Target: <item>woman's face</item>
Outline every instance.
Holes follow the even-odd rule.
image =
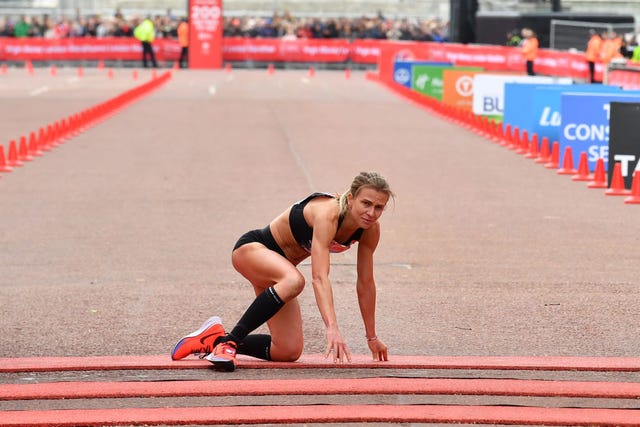
[[[383,212],[389,199],[389,195],[369,187],[363,187],[355,198],[349,193],[348,198],[350,212],[360,228],[367,229],[371,227],[379,219]]]

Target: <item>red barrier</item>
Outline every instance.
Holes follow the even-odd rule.
[[[390,79],[395,58],[453,62],[456,66],[478,66],[490,71],[503,71],[524,72],[524,62],[520,49],[515,47],[484,45],[470,45],[451,43],[390,41],[386,40],[309,39],[285,40],[277,38],[250,38],[228,37],[223,39],[223,61],[303,62],[332,63],[349,61],[362,64],[378,64],[380,77]],[[71,38],[54,40],[41,38],[5,38],[0,38],[0,61],[109,60],[140,61],[142,55],[140,43],[133,38],[112,37],[102,38]],[[587,65],[582,54],[541,49],[535,62],[536,70],[543,74],[587,79],[588,74]],[[152,44],[158,61],[178,61],[181,48],[176,39],[158,39]],[[603,67],[596,63],[596,78],[601,76]]]
[[[608,84],[615,86],[619,86],[626,90],[636,90],[640,89],[640,68],[635,69],[630,69],[626,70],[618,69],[611,70],[608,77]]]
[[[292,41],[280,39],[260,39],[232,37],[223,39],[223,60],[228,61],[303,62],[315,62],[324,63],[353,61],[351,62],[377,64],[381,47],[386,41],[368,40],[356,40],[352,42],[345,39],[300,39]],[[110,60],[139,61],[143,53],[140,43],[132,38],[109,38],[72,38],[55,40],[40,38],[0,38],[0,61],[25,61]],[[175,39],[157,39],[153,44],[154,53],[159,61],[178,61],[181,48]]]

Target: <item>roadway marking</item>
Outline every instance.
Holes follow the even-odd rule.
[[[40,87],[29,92],[29,95],[32,96],[37,96],[41,94],[45,93],[49,91],[49,87],[45,85],[45,86]]]

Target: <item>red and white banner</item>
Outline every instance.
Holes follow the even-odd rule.
[[[57,39],[53,40],[40,38],[0,38],[0,60],[5,61],[41,60],[46,61],[87,60],[122,60],[126,61],[141,60],[142,56],[142,49],[140,43],[133,38],[79,38]],[[156,39],[152,44],[157,60],[162,61],[173,61],[179,58],[180,47],[175,40]]]
[[[378,68],[381,78],[392,82],[393,62],[400,59],[406,60],[411,59],[426,61],[433,61],[450,62],[457,66],[477,66],[489,71],[516,72],[525,72],[525,62],[520,48],[516,47],[485,45],[469,45],[450,43],[389,42],[382,47]],[[586,79],[588,75],[588,67],[583,53],[573,53],[541,49],[535,62],[535,69],[537,73],[545,75]],[[601,64],[596,64],[596,78],[600,77],[604,68]]]
[[[347,62],[377,64],[380,54],[381,41],[359,40],[352,42],[341,39],[330,40],[318,39],[300,39],[292,41],[277,39],[223,38],[222,48],[218,47],[217,51],[221,58],[205,56],[204,51],[191,44],[189,51],[192,68],[197,68],[203,63],[207,69],[216,65],[221,66],[222,59],[229,61],[294,62]],[[140,60],[142,53],[140,43],[132,38],[73,38],[52,40],[40,38],[0,38],[0,60],[5,61],[40,60]],[[178,59],[181,49],[177,41],[172,39],[156,39],[152,44],[158,61],[174,61]],[[209,44],[207,52],[212,52]]]
[[[190,46],[190,63],[193,68],[220,68],[223,61],[338,63],[378,64],[379,77],[391,80],[394,60],[409,59],[450,62],[458,66],[478,66],[490,71],[524,72],[525,63],[519,48],[501,46],[424,42],[405,42],[370,40],[322,39],[299,39],[291,41],[279,39],[237,38],[220,38],[221,45],[216,45],[217,36],[212,32],[214,28],[222,34],[220,27],[208,26],[208,35]],[[73,38],[52,40],[40,38],[0,38],[0,61],[41,60],[45,61],[86,60],[112,60],[135,61],[140,60],[142,55],[140,43],[132,38]],[[539,74],[586,79],[588,75],[588,68],[583,54],[541,49],[535,63],[535,69]],[[158,61],[176,61],[180,53],[180,47],[176,39],[155,39],[153,46]],[[199,9],[200,16],[215,17],[218,13],[210,9]],[[600,78],[604,69],[603,64],[596,64],[596,78]],[[192,2],[218,2],[221,0],[192,0]],[[190,31],[196,24],[190,23]],[[209,43],[205,49],[205,40]]]
[[[189,0],[189,68],[198,69],[218,69],[222,67],[223,23],[222,0]]]
[[[346,62],[350,57],[351,50],[349,41],[341,39],[322,40],[316,39],[302,39],[290,41],[278,39],[259,39],[234,37],[225,39],[223,49],[223,56],[225,60],[234,61],[243,61],[247,60],[268,62]]]

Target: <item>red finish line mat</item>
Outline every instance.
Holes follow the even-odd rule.
[[[301,395],[462,395],[601,398],[618,399],[640,399],[640,384],[624,382],[564,381],[501,379],[395,378],[356,378],[351,379],[219,380],[202,381],[104,382],[51,382],[32,384],[0,384],[0,400],[102,399],[113,398],[190,397],[213,396],[262,396]]]
[[[0,384],[0,401],[13,410],[0,410],[0,426],[82,426],[127,425],[344,423],[367,422],[390,423],[447,423],[588,426],[640,426],[640,412],[633,402],[640,398],[640,382],[576,381],[555,380],[483,378],[479,379],[402,377],[338,378],[341,369],[394,369],[398,370],[447,369],[546,371],[640,372],[640,358],[580,357],[547,357],[393,356],[389,362],[373,362],[368,355],[354,355],[352,363],[336,364],[319,354],[310,354],[293,363],[267,362],[244,357],[239,358],[239,369],[293,369],[317,369],[315,378],[269,379],[220,379],[165,381],[106,381],[87,377],[86,381],[52,381],[24,384]],[[211,363],[193,357],[180,361],[171,361],[168,355],[138,356],[15,358],[0,359],[0,373],[86,371],[210,369]],[[302,405],[293,396],[330,396],[341,396],[338,404]],[[373,397],[381,395],[403,397],[408,404],[398,406],[396,397],[390,404],[363,404],[355,396]],[[254,396],[285,396],[281,404],[260,405],[250,402]],[[197,406],[207,404],[185,401],[185,399],[225,397],[212,402],[219,406]],[[441,404],[418,402],[410,398],[428,394]],[[565,398],[579,398],[579,405],[566,404]],[[325,369],[332,369],[331,378],[322,378]],[[64,400],[66,409],[52,409]],[[478,396],[483,396],[486,403],[478,406]],[[516,399],[519,403],[510,407],[509,400]],[[152,400],[165,398],[159,403]]]
[[[238,368],[243,369],[284,369],[335,368],[358,369],[366,368],[377,369],[465,369],[488,370],[537,370],[560,371],[640,371],[640,358],[622,357],[586,357],[540,356],[536,357],[518,356],[499,357],[483,356],[392,356],[389,361],[383,362],[372,361],[370,355],[353,355],[351,363],[334,363],[320,354],[303,355],[297,362],[267,362],[246,357],[238,356]],[[208,361],[195,358],[189,358],[173,362],[168,355],[151,355],[149,356],[105,356],[69,357],[0,358],[0,373],[72,371],[111,370],[160,370],[183,369],[206,369],[212,366]]]
[[[205,424],[252,424],[275,423],[328,423],[373,422],[404,423],[412,422],[427,423],[443,422],[448,423],[518,424],[573,426],[639,426],[638,412],[634,410],[604,409],[553,408],[531,407],[421,405],[417,406],[395,405],[320,405],[316,406],[199,407],[185,408],[156,408],[77,410],[57,410],[33,412],[13,411],[0,412],[0,417],[3,426],[85,426],[114,425]]]

